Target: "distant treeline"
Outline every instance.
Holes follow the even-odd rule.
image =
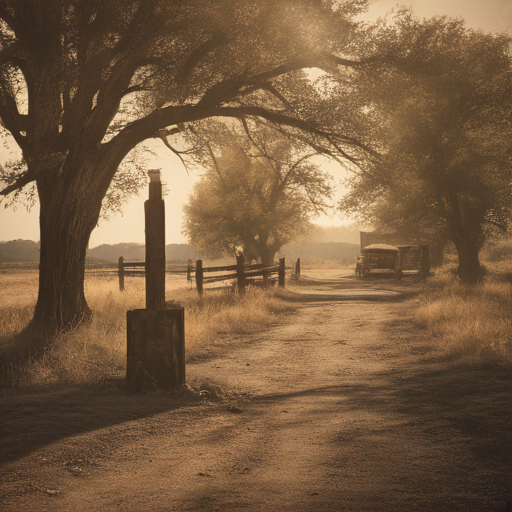
[[[145,261],[145,248],[144,244],[126,243],[112,245],[104,244],[88,250],[87,256],[96,260],[100,260],[113,262],[117,262],[120,256],[123,256],[126,261]],[[200,256],[191,245],[185,244],[168,244],[166,247],[166,257],[167,261],[183,261],[200,259]]]
[[[39,262],[40,255],[39,244],[30,240],[24,240],[21,239],[17,240],[0,242],[0,262]]]
[[[145,257],[145,246],[142,244],[130,243],[113,244],[104,244],[87,251],[87,261],[97,263],[106,262],[117,262],[120,256],[124,256],[125,260],[138,261],[144,261]],[[18,240],[0,242],[0,262],[38,262],[40,257],[39,242],[18,239]],[[168,261],[186,261],[189,259],[195,260],[201,257],[194,248],[187,244],[170,244],[166,246],[166,255]]]
[[[359,251],[359,245],[341,242],[325,242],[317,243],[304,241],[289,244],[283,247],[280,253],[288,259],[293,260],[297,258],[306,259],[312,259],[341,260],[342,263],[352,263],[356,258]],[[121,255],[128,261],[145,261],[145,248],[144,244],[129,243],[113,244],[104,244],[88,250],[87,259],[90,263],[117,262]],[[22,239],[0,243],[0,262],[39,262],[39,243]],[[201,255],[189,244],[167,244],[166,249],[167,262],[185,262],[189,259],[194,260],[201,259]]]

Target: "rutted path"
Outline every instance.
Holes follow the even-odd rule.
[[[237,510],[260,511],[501,511],[512,498],[512,423],[510,378],[503,372],[452,367],[431,357],[429,342],[423,333],[415,331],[411,318],[416,304],[413,299],[403,302],[299,302],[295,313],[268,331],[224,344],[217,358],[188,365],[189,381],[208,378],[225,390],[225,397],[219,402],[180,403],[166,395],[133,397],[117,391],[109,398],[93,391],[45,397],[44,408],[37,397],[27,397],[20,410],[49,415],[45,429],[62,429],[49,440],[29,440],[27,450],[6,450],[11,461],[3,465],[0,509],[50,511],[182,511]],[[6,411],[15,417],[21,406],[5,400]],[[21,434],[3,430],[19,443]]]

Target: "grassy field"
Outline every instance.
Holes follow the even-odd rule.
[[[22,367],[11,368],[4,377],[4,386],[13,389],[30,389],[48,385],[96,383],[124,374],[126,354],[126,310],[144,307],[144,286],[142,277],[131,277],[126,279],[126,291],[119,293],[117,277],[87,275],[86,280],[86,297],[94,313],[92,322],[74,331],[60,336],[56,344],[39,359],[30,361]],[[211,350],[220,338],[228,334],[242,334],[261,329],[276,321],[277,315],[289,309],[289,305],[279,299],[275,292],[249,288],[244,298],[236,297],[229,289],[219,290],[208,290],[201,300],[195,290],[182,279],[178,284],[171,275],[166,299],[176,301],[186,308],[186,349],[188,358],[199,358],[203,352]],[[13,336],[21,331],[30,320],[37,295],[37,270],[22,268],[1,269],[0,280],[4,292],[0,300],[0,348],[9,344]]]
[[[430,333],[433,348],[441,350],[448,358],[474,364],[509,364],[512,360],[512,288],[509,277],[512,272],[512,265],[503,259],[486,263],[489,271],[482,285],[471,287],[462,286],[455,277],[453,264],[438,269],[426,283],[420,297],[416,317],[416,327]],[[126,278],[126,292],[119,292],[116,275],[106,276],[88,274],[86,278],[86,294],[88,302],[95,313],[91,323],[60,337],[52,349],[46,352],[41,359],[30,361],[22,367],[12,368],[3,376],[3,386],[12,389],[29,389],[54,385],[96,383],[122,375],[125,370],[126,346],[126,310],[144,307],[144,286],[142,277]],[[186,346],[188,359],[199,358],[215,349],[215,345],[228,336],[248,333],[263,329],[276,321],[278,315],[290,310],[290,304],[280,299],[279,291],[266,291],[250,288],[244,298],[237,297],[229,290],[208,290],[201,299],[185,279],[168,276],[167,298],[178,302],[186,308]],[[21,331],[29,322],[37,296],[37,269],[33,266],[12,266],[0,268],[0,282],[3,292],[0,296],[0,348],[9,344],[13,336]]]
[[[488,272],[482,284],[471,287],[463,286],[454,275],[455,265],[449,265],[438,270],[434,274],[427,282],[420,298],[420,306],[417,312],[416,319],[419,327],[427,330],[432,335],[433,345],[445,353],[447,357],[460,360],[472,364],[508,364],[512,362],[512,285],[510,281],[512,266],[509,262],[487,262]]]

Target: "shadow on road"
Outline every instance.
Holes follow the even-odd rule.
[[[0,459],[3,463],[20,458],[44,446],[60,440],[126,422],[148,417],[189,405],[195,403],[182,396],[170,394],[151,393],[131,394],[124,389],[124,380],[120,380],[110,387],[75,386],[42,393],[15,395],[1,399],[0,432]]]

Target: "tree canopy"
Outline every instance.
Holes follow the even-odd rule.
[[[369,32],[367,52],[373,53],[372,65],[361,70],[358,76],[358,94],[373,128],[372,134],[380,144],[382,157],[368,164],[350,180],[351,192],[340,205],[345,211],[358,212],[368,220],[380,226],[410,233],[416,227],[418,238],[447,237],[454,242],[459,256],[459,276],[468,283],[478,281],[482,274],[477,256],[484,240],[484,228],[487,223],[505,225],[510,213],[512,186],[512,150],[509,142],[512,134],[512,71],[510,57],[505,53],[510,39],[503,36],[486,34],[466,29],[463,22],[439,17],[421,21],[415,19],[408,10],[398,12],[391,25],[384,22]]]
[[[350,57],[350,42],[356,28],[350,18],[364,6],[364,0],[340,2],[333,0],[175,0],[52,0],[51,4],[37,0],[0,0],[0,119],[21,150],[24,164],[3,173],[8,184],[0,193],[5,196],[35,182],[40,205],[40,233],[41,247],[39,296],[30,328],[42,341],[90,317],[83,286],[86,247],[91,232],[96,226],[104,199],[119,166],[130,150],[148,138],[161,138],[173,151],[172,136],[183,131],[188,123],[212,117],[264,118],[297,135],[306,133],[316,147],[354,160],[365,145],[348,133],[336,133],[324,118],[316,116],[315,105],[322,99],[303,69],[315,67],[332,72],[341,67],[358,65]]]
[[[202,139],[207,159],[208,170],[196,185],[184,210],[185,217],[184,230],[191,242],[200,253],[213,257],[236,254],[241,251],[249,261],[259,259],[264,264],[272,264],[276,252],[285,244],[296,239],[309,229],[311,216],[327,208],[327,201],[332,195],[331,177],[311,161],[317,152],[294,146],[290,140],[267,126],[261,124],[248,135],[242,129],[228,128],[217,123],[215,130],[211,125],[207,130],[208,139]]]

